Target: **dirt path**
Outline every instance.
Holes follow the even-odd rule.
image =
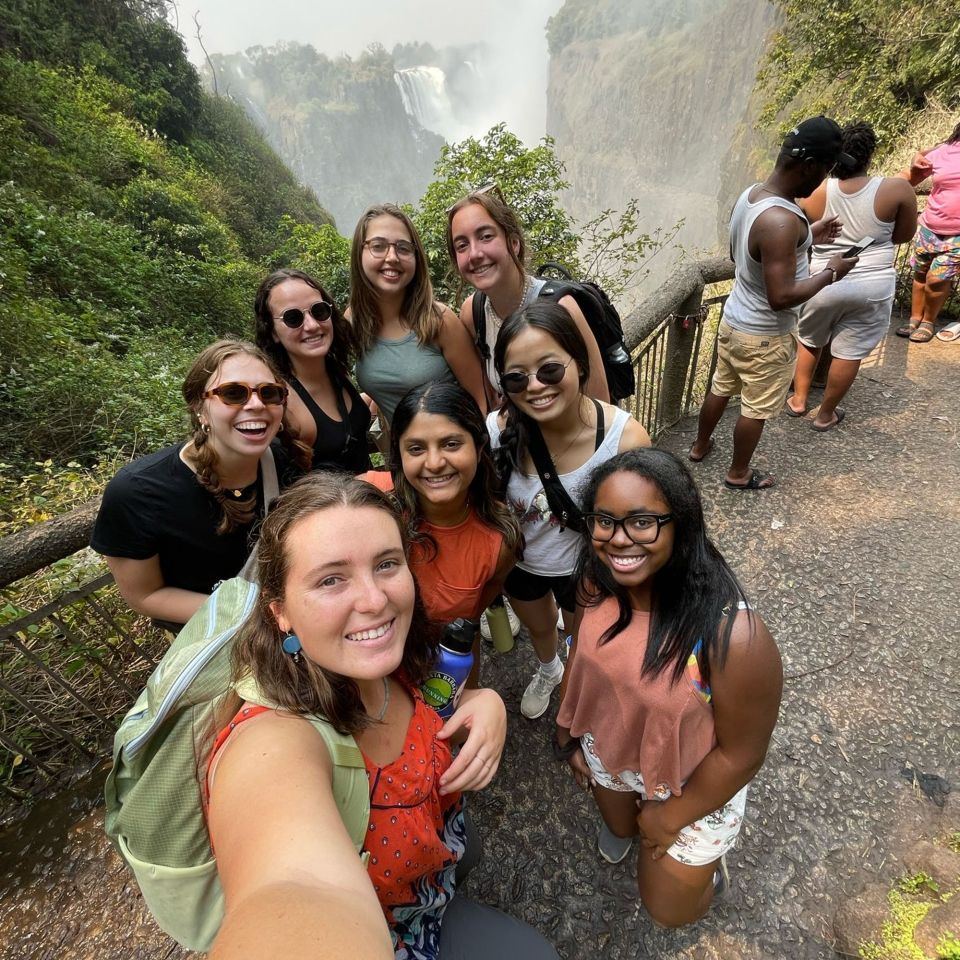
[[[519,700],[532,663],[528,645],[485,665],[484,681],[502,691],[510,712],[510,735],[496,784],[470,802],[485,842],[484,858],[468,882],[470,895],[524,917],[552,938],[566,958],[832,958],[830,920],[837,900],[867,877],[892,880],[899,872],[897,856],[905,839],[936,829],[942,812],[903,772],[907,767],[943,778],[960,790],[960,753],[957,595],[960,587],[960,344],[910,345],[891,336],[853,388],[842,428],[820,436],[799,421],[782,418],[767,428],[757,463],[781,477],[776,490],[754,495],[726,491],[721,484],[731,440],[732,415],[718,427],[716,451],[694,471],[703,491],[712,532],[781,646],[788,678],[780,722],[765,767],[753,785],[743,837],[730,858],[733,895],[697,926],[682,932],[657,931],[636,907],[631,865],[608,866],[595,853],[597,813],[548,750],[553,712],[533,724],[519,716]],[[36,870],[9,867],[0,879],[0,957],[100,960],[184,957],[147,919],[132,882],[100,834],[100,814],[94,811],[71,830],[33,843],[25,858],[45,860]],[[663,444],[682,454],[691,440],[693,424],[675,429]],[[960,806],[954,793],[946,807],[960,830]]]

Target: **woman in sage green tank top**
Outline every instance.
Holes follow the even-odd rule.
[[[361,217],[354,234],[351,255],[351,292],[348,316],[354,326],[359,352],[356,373],[359,387],[375,401],[388,427],[399,400],[411,389],[432,381],[459,382],[486,412],[481,370],[467,331],[450,308],[434,300],[424,248],[413,224],[403,211],[391,204],[371,206]]]

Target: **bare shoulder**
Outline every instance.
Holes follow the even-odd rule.
[[[652,441],[646,429],[634,417],[630,416],[625,425],[618,447],[618,452],[639,448],[652,447]],[[612,412],[615,408],[605,404]]]
[[[735,658],[774,655],[779,662],[779,655],[776,644],[764,620],[754,609],[739,609],[735,614],[731,631],[728,657]]]
[[[288,763],[307,764],[317,770],[332,774],[332,761],[323,739],[306,719],[278,710],[271,710],[238,724],[225,745],[220,767],[243,765],[248,762],[255,766]]]
[[[887,198],[894,199],[900,202],[908,202],[915,205],[917,201],[915,189],[908,180],[898,176],[884,178],[878,191]]]
[[[474,294],[470,294],[462,303],[459,314],[462,321],[472,330],[474,326],[473,319],[473,308]]]

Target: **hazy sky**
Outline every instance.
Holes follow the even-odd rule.
[[[547,52],[544,30],[547,19],[562,5],[562,0],[487,0],[482,5],[468,6],[447,0],[370,0],[353,7],[339,0],[272,0],[268,3],[255,0],[178,0],[176,15],[192,61],[199,65],[202,55],[195,38],[194,13],[198,12],[204,45],[210,53],[234,53],[255,45],[269,46],[283,40],[309,43],[327,55],[357,54],[372,42],[379,42],[389,50],[398,42],[423,41],[439,47],[483,41],[502,53],[501,68],[511,79],[509,96],[496,91],[496,108],[512,130],[529,142],[544,134]]]

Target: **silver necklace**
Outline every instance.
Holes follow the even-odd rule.
[[[511,312],[511,314],[520,309],[523,305],[532,287],[534,278],[525,274],[525,279],[517,305]],[[499,315],[493,307],[490,297],[488,295],[484,305],[488,315],[488,319],[492,320],[494,325],[502,323],[504,318]]]
[[[390,690],[387,678],[383,678],[384,696],[383,704],[377,716],[373,718],[375,721],[379,722],[383,721],[389,705],[390,697]]]

